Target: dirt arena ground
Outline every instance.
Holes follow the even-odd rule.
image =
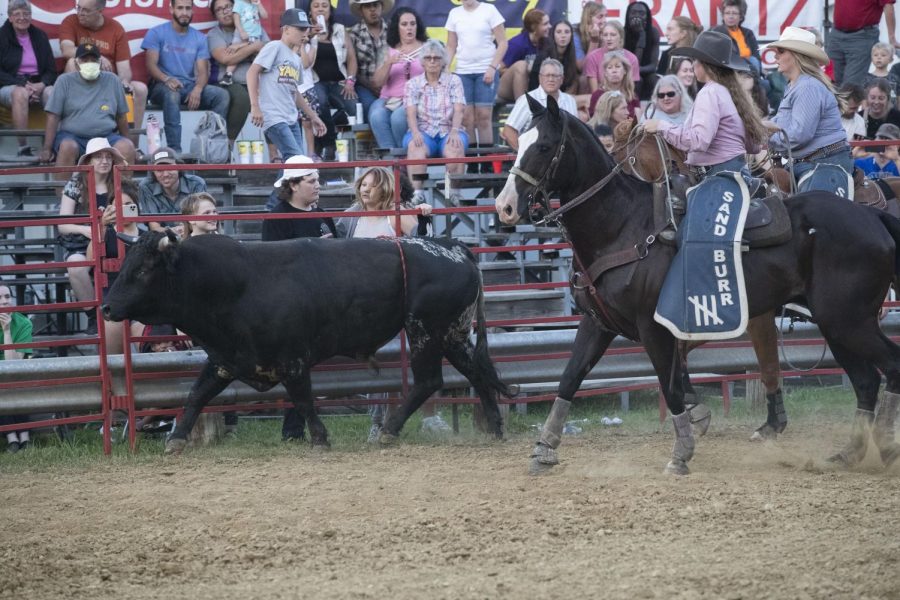
[[[691,476],[677,479],[660,474],[673,442],[669,431],[647,435],[607,431],[566,440],[561,452],[565,465],[552,475],[536,479],[525,474],[531,437],[495,444],[468,441],[380,450],[315,452],[301,447],[256,459],[226,458],[213,452],[144,461],[113,460],[88,468],[0,474],[0,593],[7,598],[371,598],[375,599],[468,598],[683,598],[900,599],[900,472],[874,469],[874,462],[850,472],[827,469],[823,460],[848,429],[795,428],[781,443],[764,447],[748,443],[743,428],[716,432],[700,441]]]

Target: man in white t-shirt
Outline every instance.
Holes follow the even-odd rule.
[[[558,60],[547,58],[542,62],[539,74],[539,87],[526,93],[545,107],[548,95],[553,97],[561,109],[577,117],[578,113],[577,105],[574,97],[560,90],[564,74],[564,67]],[[518,150],[518,137],[530,127],[532,115],[525,95],[518,98],[513,109],[508,116],[501,135],[513,150]]]

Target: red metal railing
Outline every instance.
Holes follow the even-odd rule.
[[[115,395],[108,366],[104,321],[98,318],[98,337],[0,346],[0,350],[26,348],[50,348],[77,343],[98,345],[100,372],[96,376],[63,378],[27,383],[0,383],[0,389],[33,386],[53,386],[100,382],[103,396],[101,413],[0,427],[2,431],[103,420],[104,453],[110,453],[112,441],[111,432],[115,410],[128,414],[128,433],[130,448],[134,449],[136,440],[135,419],[141,416],[180,414],[180,409],[136,409],[134,401],[134,381],[186,377],[191,373],[177,372],[134,373],[131,357],[131,342],[185,340],[185,336],[132,336],[128,326],[123,327],[125,378],[126,386],[124,395]],[[0,221],[0,227],[45,226],[66,223],[90,224],[95,232],[92,237],[93,259],[89,261],[19,265],[0,267],[0,272],[38,272],[74,266],[90,266],[94,268],[95,300],[87,302],[57,302],[50,304],[13,307],[0,312],[29,312],[97,308],[108,273],[119,269],[125,254],[124,246],[119,241],[118,258],[106,258],[99,212],[91,201],[88,216]],[[395,185],[395,202],[393,210],[280,215],[276,214],[218,214],[215,219],[223,221],[387,215],[395,217],[395,231],[400,232],[400,216],[420,214],[418,209],[401,209],[399,185]],[[355,167],[383,166],[392,169],[397,184],[401,168],[411,164],[435,164],[509,161],[512,157],[507,154],[453,159],[357,161],[345,163],[321,163],[315,166],[322,170]],[[502,252],[556,251],[569,248],[567,242],[536,243],[471,248],[474,254],[491,254]],[[486,324],[491,327],[510,327],[540,324],[569,324],[579,321],[579,316],[559,316],[493,320]],[[115,167],[114,176],[116,219],[116,229],[121,230],[126,223],[155,221],[159,216],[125,217],[122,211],[121,182],[123,168]],[[721,382],[726,416],[730,408],[729,382],[757,378],[756,373],[693,378],[698,383]],[[488,285],[486,291],[511,291],[567,288],[567,281],[537,283]],[[207,407],[204,412],[269,410],[289,406],[284,401]],[[654,381],[605,387],[601,390],[581,390],[577,397],[658,388]],[[163,165],[127,167],[131,171],[146,172],[167,170],[222,171],[223,165]],[[569,358],[570,352],[555,352],[496,357],[497,363]],[[401,354],[397,362],[382,366],[401,368],[404,395],[408,393],[409,369],[405,335],[401,334]],[[398,396],[370,401],[358,399],[329,399],[316,401],[317,406],[357,405],[400,401]],[[468,213],[492,214],[495,210],[490,205],[434,209],[433,215]],[[89,167],[65,168],[9,169],[4,174],[21,174],[90,171]],[[365,364],[326,364],[315,367],[317,371],[368,368]],[[262,165],[226,165],[228,170],[282,169],[282,164]],[[515,404],[553,400],[555,392],[514,399]],[[431,400],[449,404],[478,402],[476,397],[439,397]],[[728,341],[706,344],[710,348],[750,347],[749,342]],[[643,352],[641,348],[609,349],[608,355]],[[803,372],[808,375],[841,373],[835,368]],[[209,220],[209,216],[178,216],[179,221]],[[787,344],[822,344],[821,340],[797,340]],[[89,198],[94,198],[93,177],[87,177]],[[665,417],[665,405],[660,394],[661,419]]]

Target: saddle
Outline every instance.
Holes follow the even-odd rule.
[[[894,197],[893,192],[887,184],[879,180],[871,180],[865,177],[865,174],[857,168],[854,173],[854,202],[881,210],[887,210],[887,196]]]
[[[749,248],[762,248],[782,244],[790,240],[792,236],[792,230],[783,195],[777,192],[761,198],[751,198],[742,239]],[[686,211],[687,190],[692,187],[693,183],[690,177],[680,172],[669,176],[671,191],[671,216],[677,229]],[[669,191],[664,183],[656,183],[654,187],[653,199],[654,205],[654,222],[659,224],[666,223],[669,218],[670,208]],[[670,245],[675,245],[675,240],[661,235],[661,242]]]

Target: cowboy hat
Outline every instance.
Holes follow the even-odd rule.
[[[318,173],[318,169],[307,166],[299,166],[299,168],[286,168],[290,165],[315,165],[314,161],[310,158],[304,155],[295,155],[288,158],[284,163],[285,168],[282,176],[274,182],[274,187],[279,188],[284,184],[299,178]]]
[[[725,34],[715,31],[705,31],[698,36],[693,46],[673,49],[670,56],[686,56],[715,66],[738,71],[748,71],[749,67],[746,61],[742,61],[739,55],[735,52],[731,37]]]
[[[85,154],[78,161],[79,166],[86,164],[94,154],[102,151],[106,151],[112,154],[114,164],[119,165],[127,164],[125,159],[118,149],[110,145],[107,138],[97,137],[91,139],[87,142]]]
[[[785,28],[778,40],[769,44],[768,48],[779,48],[803,55],[811,58],[821,65],[827,65],[830,59],[824,51],[816,45],[816,37],[814,33],[798,27],[789,26]]]
[[[350,0],[349,6],[351,13],[357,17],[361,17],[360,5],[365,4],[370,4],[376,2],[381,2],[383,14],[388,12],[394,7],[394,0]]]

